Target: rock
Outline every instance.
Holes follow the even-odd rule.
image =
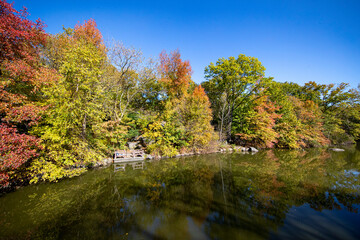
[[[341,152],[346,151],[344,149],[336,148],[329,148],[329,150],[337,152]]]
[[[99,166],[104,165],[106,165],[104,166],[112,164],[113,160],[112,158],[105,158],[107,159],[103,159],[102,163],[103,164],[99,163]]]
[[[257,149],[253,147],[249,147],[247,150],[250,152],[258,152],[258,150]]]
[[[130,150],[134,150],[137,146],[138,143],[136,142],[128,142],[127,144]]]

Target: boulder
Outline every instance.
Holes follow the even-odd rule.
[[[128,142],[127,144],[130,150],[134,150],[137,146],[138,143],[136,142]]]
[[[112,164],[113,160],[112,158],[105,158],[107,159],[103,159],[102,164],[103,165],[107,166],[108,165]]]
[[[336,148],[330,148],[329,150],[337,152],[341,152],[346,151],[344,149]]]
[[[253,147],[249,147],[248,150],[250,152],[258,152],[258,150],[257,149]]]

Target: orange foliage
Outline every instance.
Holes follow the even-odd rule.
[[[281,118],[281,115],[276,113],[276,111],[280,109],[280,106],[276,106],[274,102],[270,101],[267,96],[264,96],[258,99],[258,106],[255,107],[255,111],[256,110],[259,123],[259,128],[257,129],[259,133],[262,132],[264,144],[269,148],[272,148],[277,141],[276,138],[278,137],[278,133],[275,132],[274,127],[277,119]]]
[[[159,69],[162,76],[160,81],[164,83],[167,89],[169,97],[179,97],[185,95],[188,89],[191,78],[192,70],[189,61],[182,61],[181,56],[178,50],[177,50],[168,55],[164,50],[160,55],[160,65]]]
[[[184,125],[187,131],[187,135],[190,139],[190,146],[194,148],[201,148],[208,145],[212,138],[213,134],[213,128],[210,123],[212,118],[212,114],[210,106],[210,102],[203,88],[199,84],[194,90],[191,95],[188,95],[185,99],[183,107],[183,112],[179,115],[181,115],[184,121]]]
[[[92,19],[88,19],[90,20],[84,22],[84,24],[80,25],[81,24],[77,24],[74,29],[74,36],[79,39],[85,39],[86,41],[91,43],[99,47],[104,48],[103,43],[103,38],[101,33],[97,27],[96,21]]]
[[[209,106],[210,108],[210,102],[208,97],[206,93],[205,92],[204,88],[200,85],[196,87],[195,88],[192,94],[193,98],[197,101],[202,104],[206,104],[208,108]]]
[[[300,121],[302,125],[298,126],[299,144],[303,147],[310,147],[320,145],[326,145],[330,143],[330,142],[325,136],[322,132],[323,128],[321,112],[317,104],[310,100],[305,101],[301,101],[300,99],[293,97],[289,97],[293,104],[296,112],[297,117]]]
[[[275,143],[277,142],[278,133],[274,129],[275,124],[277,119],[281,118],[281,114],[275,112],[281,108],[271,101],[267,95],[263,95],[254,101],[255,106],[253,114],[249,114],[247,120],[249,123],[249,133],[243,133],[235,134],[245,140],[249,141],[253,143],[259,147],[273,148]]]

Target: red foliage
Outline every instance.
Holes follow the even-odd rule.
[[[7,113],[6,117],[4,117],[3,121],[5,122],[20,123],[26,123],[30,126],[37,124],[41,117],[41,112],[42,112],[47,108],[45,107],[40,107],[30,104],[26,105],[25,105],[17,107],[13,107],[8,110]]]
[[[8,186],[11,178],[14,174],[14,170],[18,169],[20,167],[30,159],[35,157],[38,155],[37,150],[39,147],[39,141],[36,137],[17,133],[17,130],[8,126],[5,124],[1,124],[0,127],[0,184],[0,188]]]
[[[260,115],[263,115],[267,120],[267,128],[273,128],[277,119],[281,118],[281,114],[276,113],[276,111],[280,109],[280,106],[277,106],[275,102],[270,101],[268,96],[264,95],[255,101],[255,104],[257,104],[255,107],[256,112]]]
[[[15,128],[12,128],[4,124],[0,124],[0,152],[1,162],[0,169],[1,171],[8,170],[14,170],[18,168],[23,164],[29,159],[33,157],[37,156],[37,150],[39,141],[36,137],[23,134],[19,134]]]
[[[35,49],[32,47],[45,43],[46,37],[43,28],[44,27],[43,23],[39,19],[35,23],[27,19],[26,18],[28,14],[25,7],[20,11],[15,10],[12,6],[13,5],[8,3],[4,0],[0,0],[0,59],[0,63],[6,60],[23,59],[25,58],[29,61],[34,60],[34,53]]]
[[[30,127],[38,122],[40,118],[40,113],[45,109],[36,105],[38,91],[42,85],[54,80],[51,71],[40,64],[40,47],[45,44],[47,36],[43,29],[44,26],[40,20],[33,22],[27,19],[27,13],[25,8],[20,11],[13,9],[12,5],[3,0],[0,0],[0,109],[0,186],[7,186],[9,181],[16,175],[16,170],[29,160],[37,155],[37,152],[39,140],[33,136],[27,134]]]
[[[9,175],[6,173],[4,173],[0,172],[0,186],[7,187],[9,184]]]
[[[189,61],[182,61],[181,56],[178,50],[177,50],[168,55],[164,50],[160,55],[160,71],[162,75],[161,81],[164,82],[167,88],[169,96],[174,96],[178,97],[184,95],[188,89],[191,78],[192,70]]]

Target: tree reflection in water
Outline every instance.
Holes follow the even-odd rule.
[[[0,208],[1,218],[0,238],[7,239],[115,239],[139,238],[180,239],[253,239],[286,238],[300,232],[299,238],[306,237],[329,238],[325,231],[332,232],[336,228],[338,233],[355,239],[360,237],[359,231],[349,225],[343,226],[339,223],[352,221],[355,225],[360,222],[358,210],[360,202],[359,187],[360,152],[354,148],[343,152],[329,152],[319,149],[314,149],[303,151],[276,150],[263,151],[254,155],[232,154],[217,154],[139,163],[143,169],[131,166],[124,167],[124,171],[113,171],[117,167],[92,171],[78,178],[66,180],[55,184],[42,184],[24,188],[0,198]],[[316,223],[312,225],[306,224],[297,217]],[[310,219],[321,219],[327,226]]]

